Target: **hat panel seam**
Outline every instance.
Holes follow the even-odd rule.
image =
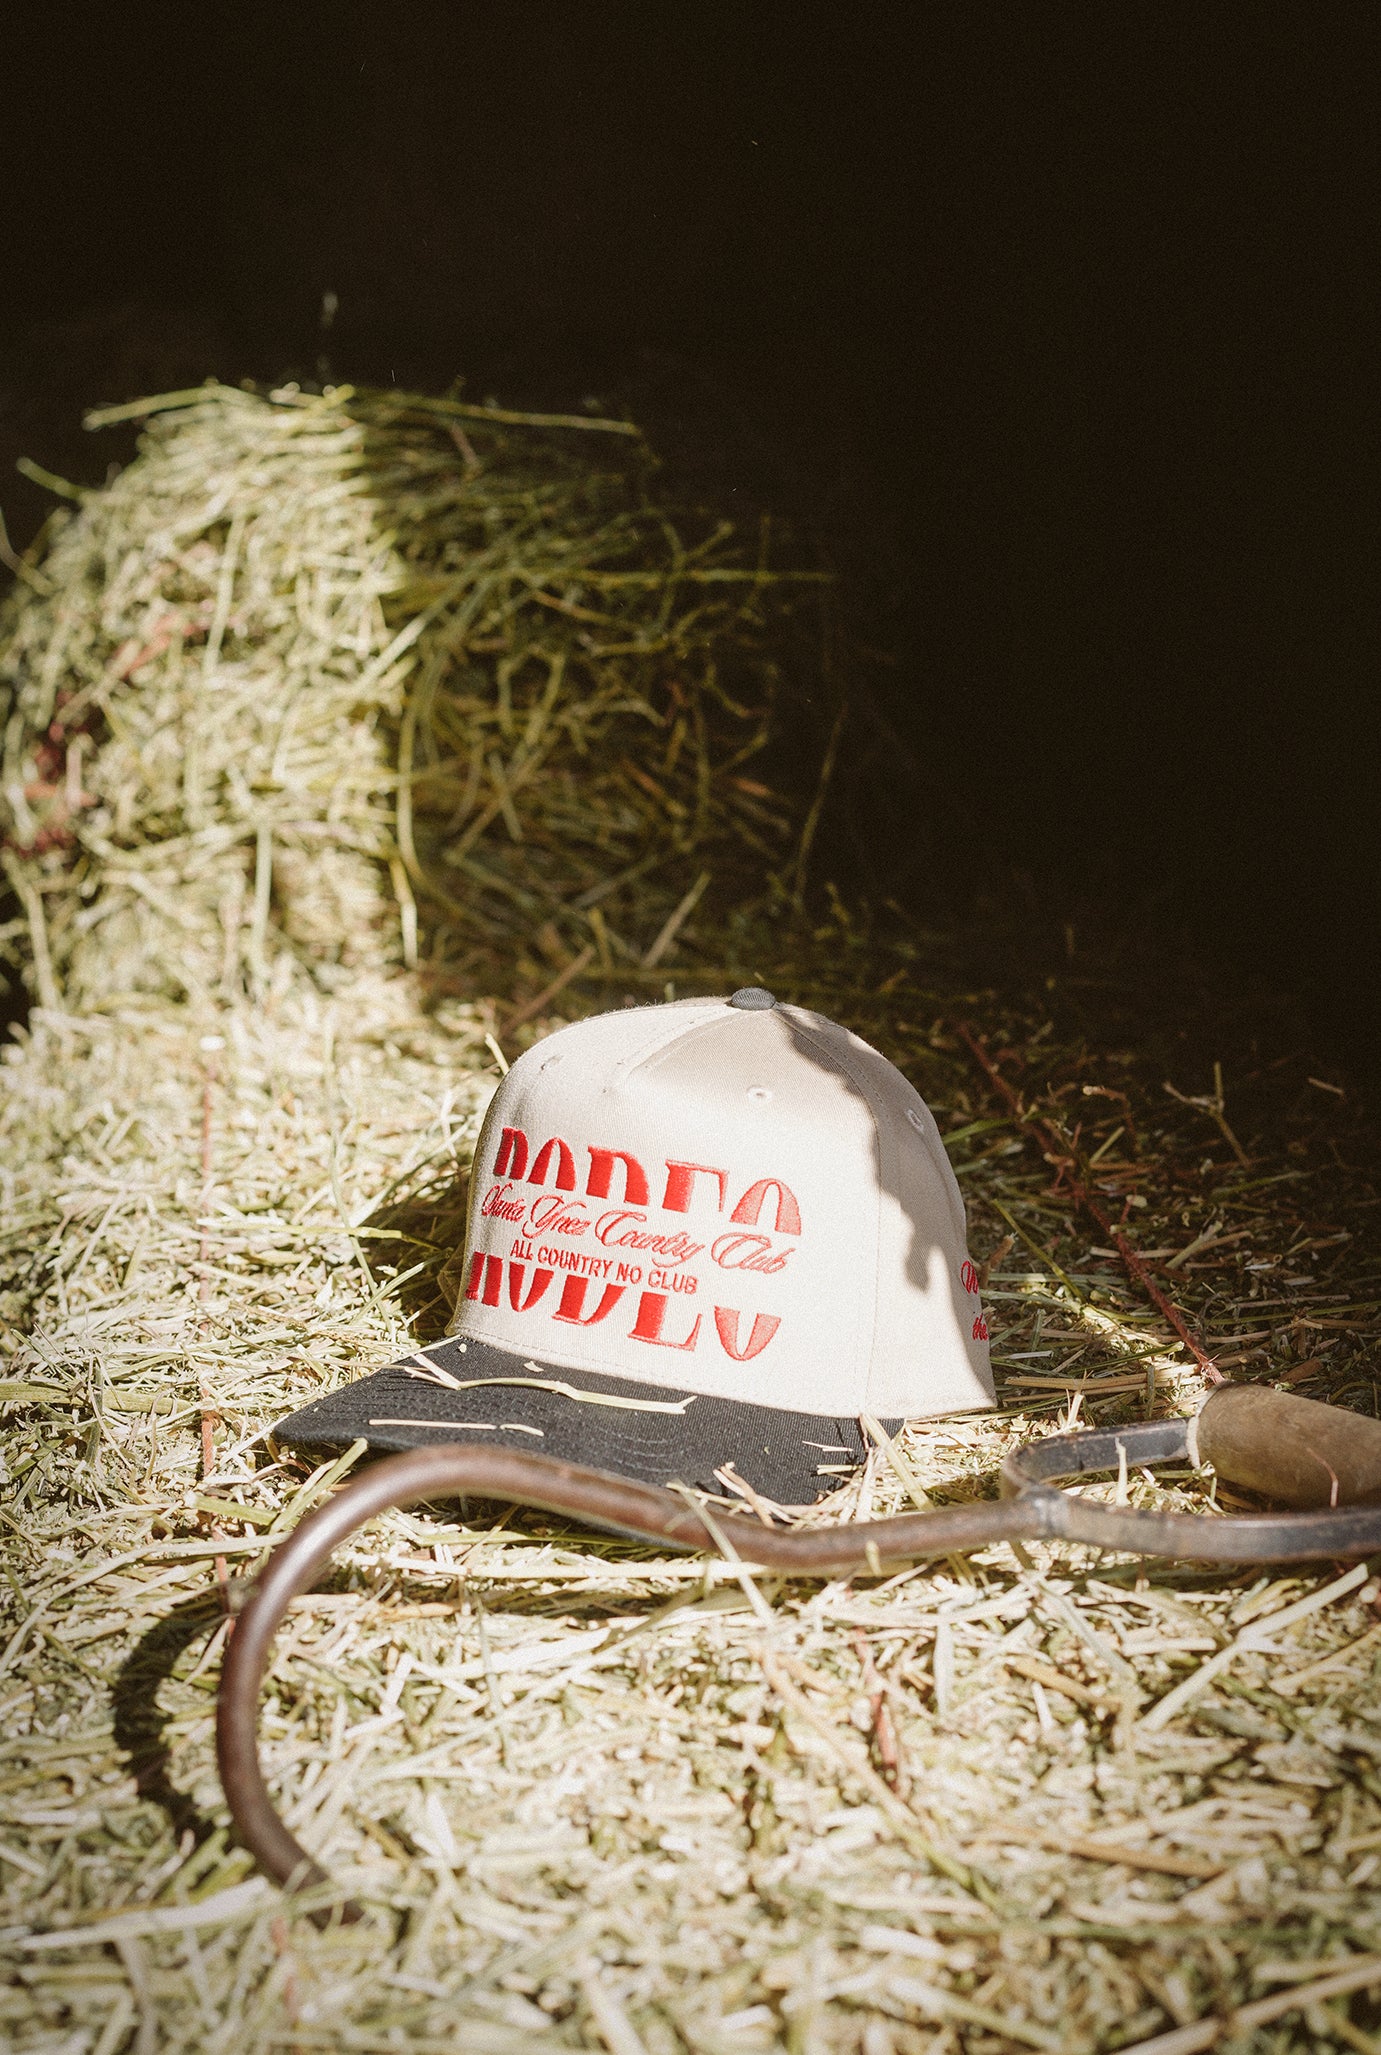
[[[718,1024],[718,1016],[707,1012],[704,1018],[693,1016],[677,1021],[666,1021],[665,1032],[649,1037],[641,1046],[622,1055],[611,1065],[601,1086],[603,1093],[615,1090],[646,1066],[652,1066],[672,1048],[678,1048],[696,1037],[701,1031]],[[673,1009],[649,1008],[637,1010],[664,1016]],[[707,1002],[723,1006],[722,1001]],[[687,1013],[693,1002],[687,1002]]]
[[[725,1011],[695,1021],[644,1051],[638,1058],[630,1060],[625,1071],[626,1075],[654,1070],[663,1059],[669,1057],[674,1049],[679,1054],[690,1044],[719,1029],[732,1034],[734,1019],[754,1018],[750,1015],[730,1015],[725,1002]]]

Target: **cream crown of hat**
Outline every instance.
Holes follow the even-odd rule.
[[[546,1038],[515,1061],[491,1101],[476,1153],[454,1336],[548,1366],[799,1413],[890,1418],[931,1416],[992,1405],[994,1392],[976,1268],[968,1258],[963,1200],[932,1114],[899,1069],[859,1037],[820,1015],[749,987],[728,998],[700,998],[591,1016]]]

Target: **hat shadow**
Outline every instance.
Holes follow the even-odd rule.
[[[464,1241],[471,1169],[456,1163],[440,1174],[428,1165],[414,1182],[393,1193],[360,1224],[369,1231],[363,1247],[375,1283],[394,1296],[420,1344],[437,1340],[445,1333],[455,1294],[445,1273],[457,1260]]]
[[[799,1028],[784,1011],[796,1054],[826,1074],[864,1107],[872,1133],[871,1164],[873,1182],[879,1194],[891,1198],[910,1227],[904,1263],[907,1282],[923,1292],[934,1292],[937,1273],[943,1278],[957,1332],[966,1333],[972,1325],[977,1302],[964,1294],[950,1252],[919,1219],[903,1179],[886,1174],[877,1113],[868,1097],[844,1067],[830,1060],[815,1036]],[[968,1220],[961,1196],[961,1214]],[[900,1161],[900,1151],[894,1151],[894,1159]]]

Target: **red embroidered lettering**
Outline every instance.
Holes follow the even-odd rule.
[[[616,1161],[624,1166],[624,1203],[635,1206],[649,1203],[649,1189],[645,1171],[636,1158],[626,1152],[587,1145],[591,1161],[586,1188],[587,1195],[602,1198],[610,1196],[613,1167]]]
[[[972,1337],[976,1340],[987,1341],[989,1337],[989,1328],[981,1313],[975,1317],[972,1330]]]
[[[697,1342],[703,1316],[698,1313],[688,1338],[679,1342],[665,1338],[662,1331],[668,1302],[667,1295],[644,1290],[641,1296],[636,1323],[630,1334],[632,1339],[682,1351],[694,1350]]]
[[[648,1281],[652,1289],[672,1294],[694,1295],[698,1289],[698,1280],[693,1274],[654,1268],[649,1272]]]
[[[589,1224],[581,1201],[568,1202],[552,1194],[544,1194],[532,1201],[527,1217],[528,1230],[531,1235],[557,1233],[574,1237],[583,1236]]]
[[[576,1182],[574,1160],[568,1145],[558,1137],[554,1137],[545,1143],[535,1159],[528,1177],[529,1182],[543,1184],[551,1180],[561,1190],[574,1190]],[[553,1151],[557,1152],[557,1170],[554,1179],[549,1178]]]
[[[968,1294],[977,1294],[979,1289],[978,1274],[972,1261],[966,1260],[961,1267],[960,1274],[961,1285]]]
[[[714,1316],[717,1333],[726,1352],[736,1361],[748,1361],[758,1355],[770,1342],[781,1323],[778,1316],[759,1314],[755,1315],[746,1347],[739,1349],[738,1342],[740,1314],[736,1309],[716,1307]]]
[[[465,1296],[468,1301],[481,1299],[481,1278],[483,1277],[482,1303],[491,1306],[499,1306],[504,1264],[500,1257],[477,1252],[473,1255]]]
[[[586,1326],[597,1324],[605,1319],[623,1295],[624,1285],[605,1284],[600,1301],[594,1312],[587,1317],[583,1316],[583,1308],[588,1278],[571,1275],[564,1280],[561,1301],[553,1317],[571,1324]]]
[[[639,1232],[646,1223],[646,1215],[640,1212],[616,1211],[601,1216],[595,1225],[596,1238],[606,1247],[625,1248],[652,1251],[669,1264],[688,1261],[701,1252],[705,1245],[691,1240],[680,1229],[673,1234],[661,1235]]]
[[[515,1179],[523,1177],[528,1159],[528,1140],[523,1130],[505,1125],[501,1132],[500,1143],[494,1166],[494,1174],[501,1176],[510,1171]]]
[[[719,1236],[711,1246],[712,1259],[722,1268],[747,1270],[771,1274],[779,1273],[786,1265],[793,1250],[774,1251],[769,1237],[763,1234],[748,1234]]]
[[[662,1202],[662,1209],[684,1213],[690,1210],[697,1174],[703,1174],[717,1180],[718,1188],[717,1210],[723,1212],[727,1183],[727,1171],[702,1164],[667,1160],[666,1188]]]
[[[797,1235],[803,1232],[798,1202],[790,1189],[778,1179],[766,1178],[758,1181],[746,1191],[731,1215],[732,1222],[754,1226],[758,1224],[768,1191],[776,1193],[776,1215],[774,1224],[777,1231]]]
[[[532,1283],[524,1300],[522,1296],[526,1268],[525,1263],[510,1261],[508,1267],[508,1289],[510,1303],[514,1311],[525,1313],[538,1303],[545,1293],[554,1275],[554,1270],[539,1267],[534,1269]]]

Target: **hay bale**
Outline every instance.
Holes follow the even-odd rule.
[[[1217,2043],[1240,2020],[1279,2021],[1277,2046],[1365,2034],[1329,2004],[1381,1974],[1376,1579],[1138,1566],[1044,1543],[878,1579],[775,1585],[528,1514],[449,1505],[376,1522],[296,1607],[274,1653],[261,1727],[274,1797],[368,1918],[324,1930],[249,1874],[215,1779],[210,1710],[228,1594],[339,1470],[314,1474],[267,1438],[284,1412],[438,1329],[443,1267],[460,1234],[464,1173],[496,1072],[488,1005],[533,938],[548,988],[593,945],[634,991],[701,875],[761,880],[789,846],[735,778],[768,725],[772,631],[793,589],[689,575],[739,569],[713,548],[668,570],[633,468],[608,478],[491,420],[474,426],[476,469],[418,401],[213,392],[155,423],[138,464],[70,520],[8,616],[7,865],[20,909],[6,944],[42,999],[0,1065],[0,1547],[0,2032],[17,2051],[368,2049],[869,2055]],[[1226,1362],[1373,1400],[1378,1321],[1371,1209],[1360,1126],[1333,1087],[1306,1090],[1308,1058],[1258,1065],[1247,1165],[1214,1143],[1224,1098],[1166,1095],[1160,1052],[1122,1053],[1124,994],[1086,1031],[1051,984],[1020,1003],[970,989],[944,946],[862,938],[839,900],[822,928],[720,934],[718,967],[687,954],[701,981],[752,971],[885,1046],[935,1107],[968,1200],[1002,1385],[993,1413],[915,1424],[815,1518],[862,1517],[986,1493],[1011,1442],[1079,1415],[1107,1424],[1202,1395],[1197,1369],[1077,1218],[1057,1164],[1027,1148],[943,1019],[963,1006],[1136,1221],[1142,1248],[1177,1251],[1176,1292]],[[1201,1478],[1163,1473],[1086,1487],[1146,1505],[1207,1510]],[[566,981],[562,1011],[620,996]],[[596,585],[612,560],[641,563],[634,583]],[[423,979],[406,974],[411,892]],[[1273,1141],[1261,1110],[1278,1094],[1289,1115]]]
[[[199,999],[309,972],[325,987],[340,968],[420,964],[438,983],[548,981],[577,961],[606,972],[666,955],[678,907],[683,948],[691,910],[755,896],[788,856],[789,810],[749,769],[770,738],[786,640],[808,663],[815,574],[768,570],[763,536],[746,555],[728,522],[656,504],[652,457],[626,424],[515,416],[392,392],[256,393],[214,386],[91,416],[92,424],[150,413],[138,460],[55,529],[45,564],[12,596],[0,640],[0,836],[17,911],[0,944],[41,1001],[85,1010],[133,992]]]

